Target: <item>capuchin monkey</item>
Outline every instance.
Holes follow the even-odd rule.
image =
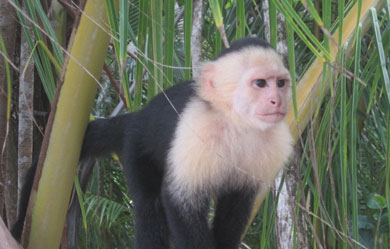
[[[287,111],[287,104],[290,97],[290,73],[284,66],[281,58],[269,44],[256,38],[244,38],[233,43],[212,61],[205,64],[200,75],[194,82],[178,84],[158,95],[140,111],[108,119],[99,119],[89,123],[85,136],[80,159],[93,158],[113,152],[120,155],[130,192],[135,204],[135,249],[238,249],[242,235],[247,225],[255,198],[259,191],[269,188],[281,167],[286,163],[292,151],[293,141],[288,127],[283,121]],[[214,221],[209,225],[208,213],[211,198],[215,198],[216,204]]]

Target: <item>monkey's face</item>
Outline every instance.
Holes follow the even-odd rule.
[[[271,62],[267,65],[263,64],[260,68],[255,66],[246,69],[238,81],[238,85],[234,94],[233,103],[233,109],[240,117],[249,121],[253,125],[264,129],[282,121],[287,113],[287,106],[290,95],[290,77],[288,71],[282,66]]]
[[[220,111],[228,114],[234,123],[262,129],[266,129],[281,122],[284,118],[287,112],[287,104],[290,97],[290,75],[288,71],[284,66],[280,57],[273,49],[253,48],[248,48],[236,53],[233,53],[220,58],[214,62],[206,64],[203,68],[201,78],[200,96],[212,103]]]

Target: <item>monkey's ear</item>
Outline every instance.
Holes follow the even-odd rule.
[[[201,83],[201,88],[207,92],[214,89],[215,88],[213,80],[215,79],[216,67],[215,65],[211,63],[208,63],[203,66],[200,79]]]

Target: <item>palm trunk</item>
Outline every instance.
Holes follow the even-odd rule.
[[[0,55],[0,173],[0,200],[4,200],[4,204],[0,202],[0,213],[3,214],[3,207],[5,207],[6,221],[10,228],[15,222],[17,218],[17,161],[17,119],[11,117],[7,117],[7,108],[12,108],[10,113],[14,114],[17,113],[17,101],[18,97],[16,92],[17,86],[15,84],[13,75],[11,70],[11,87],[12,91],[11,95],[12,96],[7,96],[7,76],[5,68],[5,59]],[[15,13],[13,9],[6,0],[0,0],[0,27],[1,35],[4,41],[6,51],[2,51],[2,54],[8,54],[7,60],[11,61],[15,61],[14,58],[17,45],[17,25]],[[11,106],[8,106],[7,101],[9,97],[11,98]]]
[[[295,174],[296,170],[295,168],[300,166],[298,161],[298,164],[291,163],[287,168],[281,171],[275,180],[273,191],[274,196],[277,196],[279,187],[282,182],[282,176],[285,175],[284,182],[280,191],[278,200],[274,200],[279,204],[276,206],[275,221],[276,235],[278,248],[283,249],[289,249],[293,248],[294,242],[294,236],[293,229],[295,229],[297,238],[299,238],[300,244],[297,248],[303,249],[308,248],[307,241],[304,240],[305,236],[305,228],[298,226],[304,224],[301,220],[299,223],[295,216],[296,202],[296,194],[297,184],[299,175]],[[277,17],[278,28],[277,51],[285,58],[287,58],[287,47],[285,27],[285,18],[278,12]],[[263,1],[264,20],[267,20],[268,25],[265,25],[265,35],[268,41],[271,40],[269,22],[269,1]],[[294,222],[296,226],[292,226]]]
[[[33,58],[29,63],[28,60],[31,52],[23,32],[21,32],[20,57],[20,62],[19,71],[22,72],[19,77],[19,113],[18,117],[19,121],[18,132],[18,200],[18,217],[26,210],[21,210],[21,204],[23,183],[25,182],[28,169],[32,166],[33,160],[33,113],[34,107],[33,103],[34,93],[34,67]]]
[[[29,248],[38,248],[53,249],[59,247],[63,231],[69,201],[75,175],[84,132],[88,122],[90,110],[93,103],[97,87],[97,81],[101,72],[109,41],[108,30],[103,30],[107,22],[105,0],[96,0],[94,1],[86,1],[84,11],[72,36],[69,47],[70,54],[64,64],[62,73],[46,129],[39,162],[27,212],[25,229],[23,236],[23,246]],[[94,38],[92,43],[90,37]]]
[[[191,40],[191,51],[192,67],[192,71],[194,76],[200,75],[201,70],[200,65],[201,65],[202,47],[202,29],[204,21],[204,1],[202,0],[197,0],[193,2],[193,18]]]

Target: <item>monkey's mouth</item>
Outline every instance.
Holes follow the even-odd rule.
[[[268,113],[258,114],[256,115],[259,119],[265,122],[274,123],[279,122],[284,119],[284,118],[286,114],[285,112],[270,112],[272,113]]]

